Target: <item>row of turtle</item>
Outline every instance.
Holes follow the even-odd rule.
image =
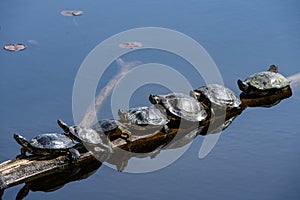
[[[170,122],[181,120],[192,122],[201,122],[211,117],[213,107],[218,110],[228,111],[234,109],[243,109],[240,99],[236,96],[234,92],[225,86],[217,84],[210,84],[201,87],[190,92],[190,95],[178,93],[174,93],[163,95],[156,95],[150,94],[149,99],[154,106],[147,106],[132,108],[128,110],[120,109],[118,113],[120,120],[107,119],[99,120],[96,124],[89,128],[80,126],[70,126],[58,119],[58,124],[63,130],[65,134],[55,133],[42,134],[28,141],[22,135],[14,134],[15,140],[22,146],[21,153],[18,157],[22,157],[26,156],[26,152],[33,154],[40,155],[53,156],[63,154],[69,155],[70,159],[78,159],[80,155],[78,148],[79,146],[92,147],[94,151],[99,151],[99,145],[112,153],[111,141],[117,138],[122,138],[128,142],[131,142],[131,133],[137,134],[138,133],[156,129],[168,134]],[[277,66],[271,65],[268,71],[259,72],[250,76],[243,81],[238,80],[238,85],[245,95],[252,97],[260,97],[279,93],[283,88],[288,87],[290,82],[283,75],[279,74]]]

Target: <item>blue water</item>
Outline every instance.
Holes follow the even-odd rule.
[[[32,1],[13,0],[0,2],[0,46],[10,43],[26,43],[27,49],[21,52],[9,52],[0,49],[1,70],[0,77],[1,105],[0,110],[0,161],[4,161],[18,155],[19,147],[12,137],[13,132],[17,132],[29,138],[43,132],[60,132],[55,120],[59,118],[71,123],[73,121],[72,110],[72,90],[76,74],[81,64],[90,51],[102,41],[115,34],[129,29],[148,26],[169,28],[186,34],[201,44],[211,56],[221,72],[225,84],[238,94],[237,80],[255,72],[264,70],[271,64],[277,64],[281,73],[287,76],[300,72],[300,4],[298,0],[233,1],[66,1]],[[300,153],[299,90],[295,90],[292,97],[271,108],[250,108],[244,111],[222,135],[212,153],[203,160],[198,159],[198,153],[203,137],[197,137],[184,155],[173,164],[161,170],[145,174],[134,174],[118,172],[104,165],[93,175],[81,181],[72,182],[53,192],[30,192],[27,199],[142,199],[291,199],[300,199]],[[177,68],[186,63],[182,60],[156,52],[147,51],[126,56],[127,61],[139,60],[144,63],[153,62],[163,63]],[[147,86],[147,90],[140,89],[131,100],[131,106],[148,105],[147,95],[151,92],[158,93],[165,89],[155,86]],[[188,68],[181,68],[181,72],[187,77],[193,87],[199,87],[203,82]],[[22,184],[5,190],[3,199],[14,199]],[[77,17],[66,17],[61,15],[60,10],[84,10],[84,15]],[[109,102],[105,102],[101,111],[104,117],[110,117]],[[99,89],[117,72],[112,69],[99,85]],[[30,44],[27,40],[36,40],[39,44]]]

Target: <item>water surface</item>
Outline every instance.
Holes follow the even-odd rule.
[[[0,115],[0,161],[4,161],[13,157],[19,153],[19,147],[12,137],[14,131],[30,138],[42,132],[60,132],[55,120],[59,118],[72,123],[72,92],[74,80],[81,63],[92,49],[102,41],[114,34],[133,28],[150,26],[170,28],[181,32],[193,38],[205,48],[214,60],[222,74],[225,85],[239,94],[236,80],[265,69],[271,64],[277,64],[281,73],[287,76],[300,72],[300,4],[297,0],[283,1],[233,1],[107,1],[103,2],[87,1],[27,1],[15,0],[0,2],[0,28],[1,46],[10,43],[24,43],[29,47],[21,52],[9,52],[0,49],[1,68],[0,81],[1,100]],[[299,107],[300,99],[299,90],[295,90],[292,97],[271,108],[250,108],[244,111],[224,133],[210,155],[201,161],[197,156],[203,137],[197,137],[184,155],[173,164],[161,170],[145,174],[137,174],[121,173],[103,165],[90,177],[81,181],[72,182],[53,192],[30,192],[27,199],[122,199],[251,199],[300,199],[300,160]],[[179,68],[195,88],[203,84],[202,80],[193,72],[185,61],[162,53],[151,51],[145,51],[127,55],[127,61],[156,62]],[[149,92],[158,93],[165,89],[153,85],[137,91],[131,101],[131,106],[149,105],[147,98]],[[4,193],[3,199],[14,199],[22,185],[7,189]],[[84,14],[79,17],[67,17],[60,14],[61,10],[77,10],[83,10]],[[116,70],[111,70],[99,85],[99,89],[115,75]],[[103,118],[112,117],[106,101],[101,110]],[[35,40],[39,44],[31,44],[28,40]]]

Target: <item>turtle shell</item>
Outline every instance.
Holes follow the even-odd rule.
[[[75,142],[65,135],[64,134],[54,133],[47,133],[39,135],[33,138],[29,141],[24,137],[15,133],[14,137],[18,144],[22,146],[21,150],[21,154],[16,157],[18,158],[22,158],[26,156],[26,152],[37,155],[51,156],[55,156],[63,153],[69,155],[71,159],[77,159],[80,157],[80,153],[76,148],[81,146],[81,144],[77,142]]]
[[[80,142],[82,142],[92,144],[102,144],[103,142],[100,136],[99,132],[96,131],[91,128],[89,128],[81,126],[70,126],[69,129],[69,134],[71,134],[74,139]]]
[[[216,84],[209,84],[209,85],[201,87],[193,91],[191,91],[191,96],[193,96],[199,100],[200,102],[207,101],[221,107],[238,107],[241,103],[241,101],[237,97],[233,91],[226,87],[222,85]]]
[[[200,121],[204,120],[207,116],[207,114],[203,106],[200,104],[193,98],[187,95],[179,93],[170,93],[172,94],[162,95],[150,95],[149,100],[154,104],[159,104],[163,106],[166,110],[176,118],[178,119],[182,118],[189,121]]]
[[[249,76],[250,77],[246,78],[244,82],[248,84],[257,89],[261,90],[276,89],[280,89],[285,87],[289,85],[290,83],[290,81],[282,75],[281,74],[269,71],[265,71],[263,72],[259,72]]]
[[[96,124],[92,126],[92,130],[93,129],[97,131],[99,130],[105,132],[111,132],[116,130],[123,126],[121,123],[116,120],[112,119],[101,119],[103,120],[99,120]]]
[[[36,136],[37,137],[31,139],[29,142],[32,146],[32,147],[42,149],[58,149],[56,150],[63,149],[68,149],[74,147],[77,143],[71,140],[66,136],[62,134],[56,133],[45,133],[47,134],[43,134]]]
[[[132,108],[127,111],[123,110],[119,110],[119,112],[118,113],[120,117],[124,122],[128,122],[134,124],[143,126],[144,125],[153,125],[157,126],[166,125],[169,121],[167,117],[158,109],[154,107],[152,107],[142,106],[144,107],[140,107]]]
[[[118,138],[122,138],[129,142],[131,139],[131,132],[120,122],[116,120],[112,119],[103,119],[99,121],[94,125],[93,124],[92,129],[96,130],[98,132],[102,132],[112,140],[114,140]]]
[[[103,141],[101,135],[104,135],[103,131],[99,130],[97,131],[91,128],[89,128],[82,126],[69,126],[61,120],[57,120],[58,124],[64,131],[66,136],[78,142],[83,143],[85,147],[95,155],[101,151],[107,151],[112,152],[112,148],[108,144],[107,146],[106,141]]]

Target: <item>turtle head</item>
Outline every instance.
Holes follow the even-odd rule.
[[[123,109],[119,109],[118,112],[118,114],[122,122],[123,121],[124,123],[124,121],[128,121],[128,119],[127,112]]]
[[[13,136],[14,138],[17,142],[18,144],[24,147],[28,147],[31,146],[27,139],[24,137],[16,133],[15,132]]]
[[[159,104],[161,101],[161,97],[160,99],[159,95],[155,95],[151,94],[150,93],[149,100],[152,104]]]
[[[201,95],[201,93],[196,90],[192,90],[191,92],[190,90],[190,96],[198,100],[200,99]]]
[[[82,128],[79,126],[69,126],[61,120],[57,120],[58,125],[63,129],[65,135],[72,139],[73,140],[80,142],[81,142],[81,141],[78,135],[80,134],[78,133],[82,131]]]
[[[66,123],[61,120],[57,120],[58,125],[62,128],[65,133],[68,134],[70,133],[70,128]]]
[[[268,71],[276,73],[278,73],[278,67],[275,65],[270,65],[269,69],[268,70]]]
[[[247,92],[249,88],[249,86],[246,82],[242,81],[239,79],[237,82],[239,89],[243,91],[243,92]]]

